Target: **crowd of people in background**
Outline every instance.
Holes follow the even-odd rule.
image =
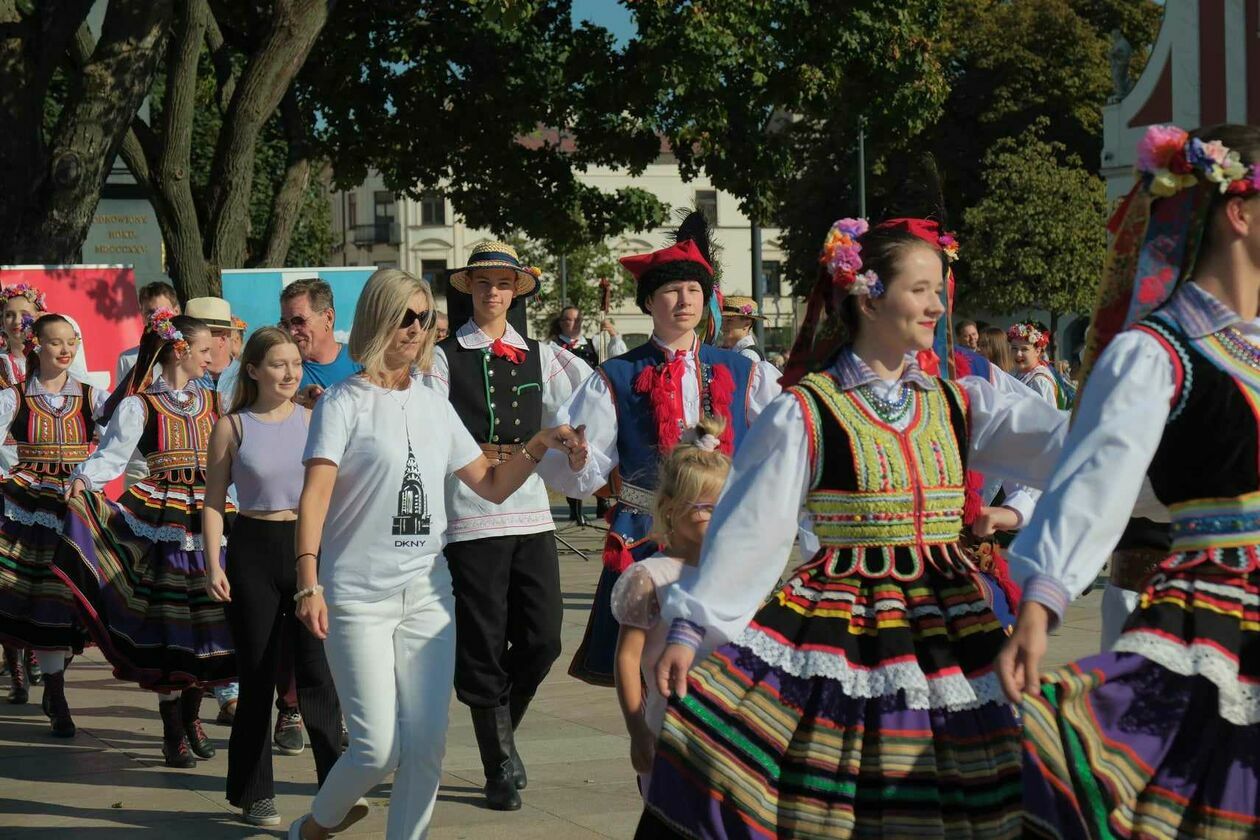
[[[763,317],[754,298],[721,294],[706,217],[691,212],[666,248],[622,258],[652,335],[630,348],[609,317],[588,337],[579,307],[562,308],[542,342],[511,321],[515,303],[538,292],[540,275],[507,242],[482,242],[447,279],[472,308],[461,324],[440,313],[430,284],[398,269],[377,269],[365,283],[344,342],[329,284],[306,278],[283,287],[278,325],[250,328],[217,296],[182,301],[160,282],[138,289],[144,333],[118,360],[112,390],[88,383],[80,326],[27,284],[5,287],[0,375],[0,633],[13,704],[27,703],[37,681],[52,737],[77,736],[66,671],[89,644],[158,706],[164,764],[186,770],[218,754],[200,715],[204,694],[214,692],[229,735],[224,795],[250,826],[279,825],[271,752],[313,752],[317,794],[288,828],[289,840],[324,840],[367,816],[367,794],[393,773],[386,837],[425,837],[437,800],[452,696],[469,709],[489,809],[520,810],[530,776],[516,735],[561,650],[562,593],[549,490],[566,496],[578,526],[593,494],[608,525],[592,608],[568,674],[593,685],[615,687],[644,806],[636,837],[1243,837],[1260,835],[1255,749],[1260,740],[1260,669],[1250,655],[1260,581],[1260,413],[1260,130],[1238,125],[1187,133],[1167,125],[1147,132],[1135,189],[1121,205],[1088,349],[1055,359],[1053,332],[1040,321],[949,324],[959,243],[935,218],[839,219],[828,230],[801,325],[787,360],[758,344]],[[1048,635],[1110,560],[1102,653],[1042,677]]]

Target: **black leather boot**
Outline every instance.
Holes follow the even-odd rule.
[[[520,809],[522,803],[515,784],[512,757],[514,751],[510,710],[506,705],[492,708],[470,709],[486,780],[484,791],[489,809],[501,811],[512,811]]]
[[[518,728],[533,697],[517,694],[511,694],[509,700],[509,708],[512,727],[514,735]],[[513,776],[516,789],[521,790],[526,789],[528,782],[526,771],[515,744],[515,740],[513,736],[511,756],[513,764]]]
[[[167,766],[184,769],[196,767],[196,758],[190,748],[182,721],[181,710],[181,697],[167,701],[159,701],[159,710],[163,725],[163,733],[162,752]]]
[[[71,716],[65,694],[65,671],[45,674],[43,679],[44,691],[44,703],[47,707],[51,726],[51,734],[56,737],[70,738],[76,734],[76,726]]]
[[[4,646],[3,651],[5,662],[9,672],[11,685],[7,700],[11,704],[26,704],[29,699],[29,694],[26,671],[23,665],[20,649]]]
[[[200,759],[211,759],[216,753],[215,747],[205,733],[199,714],[201,703],[204,693],[202,689],[195,687],[183,690],[180,698],[182,723],[191,751]]]

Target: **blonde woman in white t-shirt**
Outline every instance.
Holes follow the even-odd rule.
[[[307,814],[290,825],[290,840],[320,840],[366,814],[360,798],[396,769],[386,836],[390,840],[425,836],[440,780],[454,667],[453,598],[450,575],[442,554],[446,524],[443,487],[447,474],[454,474],[485,499],[499,504],[521,486],[549,447],[568,453],[571,468],[582,468],[587,452],[581,432],[565,426],[540,431],[514,459],[498,465],[489,462],[445,398],[422,384],[420,373],[430,367],[434,342],[435,306],[428,284],[398,269],[382,269],[371,275],[357,303],[349,347],[350,354],[365,370],[326,390],[316,405],[305,454],[306,474],[299,505],[297,536],[298,617],[324,644],[350,735],[350,747],[330,772]]]

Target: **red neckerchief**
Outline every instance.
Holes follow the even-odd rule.
[[[490,347],[490,351],[493,356],[499,357],[505,359],[514,364],[522,364],[525,360],[525,352],[506,343],[501,338],[494,340]]]

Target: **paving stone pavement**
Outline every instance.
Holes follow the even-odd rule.
[[[213,723],[213,699],[204,702],[208,733],[218,747],[218,756],[186,772],[164,767],[160,752],[161,726],[153,696],[114,679],[104,659],[93,649],[75,661],[68,675],[68,697],[79,729],[75,739],[51,739],[39,707],[39,687],[26,706],[9,706],[0,701],[0,838],[121,840],[140,837],[164,840],[283,837],[289,821],[305,811],[315,790],[313,761],[309,749],[297,757],[274,754],[277,802],[284,823],[273,830],[243,825],[224,797],[228,729]],[[582,685],[565,674],[569,658],[579,643],[598,578],[602,532],[592,528],[579,531],[563,525],[559,534],[590,555],[589,563],[561,548],[561,575],[564,597],[563,654],[541,689],[517,738],[530,775],[522,810],[507,814],[488,810],[481,805],[481,770],[467,709],[453,701],[442,785],[430,836],[435,840],[510,837],[514,839],[631,838],[640,812],[640,801],[628,757],[629,745],[613,690]],[[1075,603],[1050,648],[1051,665],[1097,652],[1100,591]],[[371,792],[371,814],[341,838],[383,838],[389,783]]]

